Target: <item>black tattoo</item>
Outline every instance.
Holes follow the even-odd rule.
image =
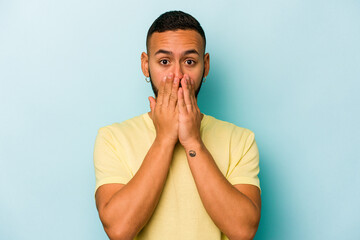
[[[189,154],[191,157],[195,157],[196,156],[196,152],[194,150],[190,150],[189,153]]]

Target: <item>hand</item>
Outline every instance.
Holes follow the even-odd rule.
[[[185,149],[189,146],[189,147],[194,144],[201,143],[200,129],[201,123],[201,113],[199,108],[197,104],[197,101],[195,97],[195,85],[194,80],[190,79],[188,75],[185,74],[181,81],[182,86],[178,91],[178,98],[179,120],[179,142],[183,145]]]
[[[152,97],[149,97],[151,112],[152,119],[156,130],[156,138],[167,141],[170,143],[176,144],[178,140],[178,104],[177,106],[179,83],[179,78],[177,77],[174,78],[173,74],[168,74],[160,83],[159,91],[158,92],[158,96],[156,100]]]

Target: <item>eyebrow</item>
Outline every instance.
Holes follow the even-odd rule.
[[[155,54],[155,55],[163,53],[163,54],[172,55],[173,55],[173,52],[162,49],[159,49]],[[198,52],[194,49],[191,49],[186,51],[181,55],[185,56],[184,55],[192,54],[196,54],[200,56]]]

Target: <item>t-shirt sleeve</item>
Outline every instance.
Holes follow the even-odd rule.
[[[257,186],[261,192],[260,183],[258,176],[260,170],[259,167],[259,153],[257,145],[255,140],[255,136],[253,132],[247,129],[242,129],[237,127],[232,135],[230,147],[230,165],[227,178],[229,182],[233,185],[238,184],[249,184]]]
[[[121,146],[118,142],[117,144],[111,131],[105,127],[101,127],[98,131],[95,142],[94,151],[94,165],[96,181],[95,192],[101,185],[109,183],[116,183],[127,184],[131,178],[126,164],[123,158],[119,156]]]

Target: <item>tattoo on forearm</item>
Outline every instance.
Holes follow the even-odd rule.
[[[194,150],[190,150],[189,153],[190,157],[195,157],[196,156],[196,152]]]

